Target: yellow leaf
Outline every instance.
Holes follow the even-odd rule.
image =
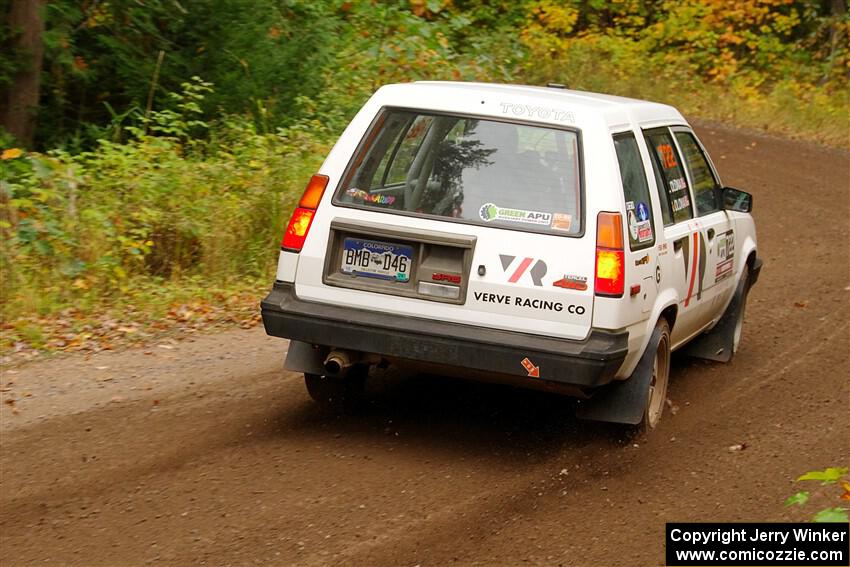
[[[5,160],[14,159],[20,157],[23,153],[22,149],[16,148],[10,148],[3,151],[0,155],[0,159]]]

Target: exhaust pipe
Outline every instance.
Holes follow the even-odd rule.
[[[332,350],[324,362],[324,367],[329,375],[337,375],[349,368],[353,364],[351,355],[348,351],[340,350]]]

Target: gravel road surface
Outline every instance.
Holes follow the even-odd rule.
[[[120,566],[167,565],[435,566],[456,565],[662,566],[665,521],[777,521],[806,518],[804,511],[786,510],[781,502],[797,490],[792,480],[807,470],[847,464],[850,423],[848,378],[850,282],[848,207],[850,203],[850,155],[846,152],[703,123],[699,130],[727,184],[752,191],[764,268],[749,301],[742,350],[728,366],[675,357],[667,411],[659,429],[647,438],[625,443],[613,427],[575,421],[570,401],[539,393],[444,378],[387,374],[370,383],[370,402],[360,413],[342,418],[323,413],[307,396],[300,376],[280,370],[286,341],[266,337],[260,327],[96,355],[70,355],[2,370],[0,412],[0,565]]]

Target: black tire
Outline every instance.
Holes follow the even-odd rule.
[[[343,376],[328,376],[305,373],[304,376],[307,392],[313,400],[325,407],[339,411],[349,411],[355,409],[362,400],[365,389],[365,384],[368,373],[368,366],[354,366]]]
[[[641,421],[634,427],[635,433],[647,433],[657,427],[661,419],[666,402],[666,394],[669,378],[671,357],[670,338],[670,328],[666,319],[661,318],[656,324],[653,336],[658,336],[653,362],[651,378],[644,413]]]
[[[743,335],[743,326],[746,308],[746,304],[749,288],[749,267],[745,264],[739,285],[740,287],[738,291],[740,298],[736,307],[737,312],[735,315],[735,323],[733,335],[732,357],[738,351]]]

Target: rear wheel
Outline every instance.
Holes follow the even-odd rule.
[[[669,325],[663,317],[657,324],[655,330],[660,336],[655,350],[652,371],[644,416],[637,427],[641,430],[646,431],[656,428],[661,418],[666,401],[666,394],[669,377],[671,355],[670,344],[670,334]]]
[[[365,384],[368,373],[368,366],[357,365],[350,368],[347,373],[341,376],[330,376],[304,373],[306,389],[311,398],[321,405],[337,410],[351,410],[362,400],[365,389]]]

